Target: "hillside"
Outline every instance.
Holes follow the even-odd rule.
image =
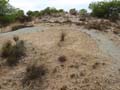
[[[110,30],[109,32],[101,31],[93,29],[89,30],[80,25],[72,24],[47,23],[39,23],[41,24],[36,24],[34,25],[35,27],[20,29],[16,31],[8,32],[4,33],[0,33],[0,48],[7,40],[11,40],[14,45],[15,41],[13,39],[14,36],[18,36],[20,40],[23,40],[25,44],[26,51],[26,55],[20,59],[16,66],[11,67],[5,64],[5,60],[2,58],[0,58],[0,90],[120,90],[120,39],[119,35],[114,33]],[[26,74],[26,68],[32,64],[34,64],[37,66],[42,66],[44,73],[41,77],[38,78],[24,83],[22,82]]]

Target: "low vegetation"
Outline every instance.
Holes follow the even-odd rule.
[[[43,65],[38,66],[35,64],[31,65],[28,65],[26,69],[25,75],[22,81],[23,86],[31,84],[29,83],[35,80],[40,80],[41,81],[40,84],[42,81],[42,77],[46,74],[47,70]]]
[[[62,9],[57,10],[56,8],[55,8],[48,7],[40,11],[28,11],[27,14],[29,17],[39,17],[47,15],[52,15],[57,14],[64,13],[64,10]]]
[[[79,14],[83,16],[87,14],[87,10],[85,9],[81,9],[79,12]]]
[[[116,20],[119,19],[120,7],[120,0],[111,0],[109,1],[104,1],[94,2],[89,5],[89,7],[92,11],[92,15],[95,16],[102,18],[107,18],[112,20]]]
[[[7,41],[7,42],[3,44],[1,52],[1,57],[5,58],[9,56],[10,56],[10,52],[11,52],[12,45],[11,41]]]
[[[65,36],[66,36],[64,32],[62,32],[61,35],[60,40],[61,42],[65,41]]]
[[[10,66],[16,65],[19,61],[22,56],[25,56],[25,50],[24,41],[22,40],[18,40],[20,39],[16,36],[17,37],[14,37],[15,42],[15,46],[14,44],[13,46],[11,41],[7,41],[3,46],[1,52],[1,57],[6,59],[6,63]]]
[[[43,16],[59,16],[67,14],[68,12],[64,11],[63,9],[59,9],[48,7],[40,11],[31,11],[31,10],[27,12],[27,15],[25,15],[23,10],[16,8],[15,8],[11,5],[9,4],[9,0],[1,0],[0,3],[0,27],[3,27],[10,24],[11,23],[16,22],[20,22],[22,23],[32,21],[32,19],[39,18],[41,18]],[[90,3],[89,8],[92,10],[91,15],[97,17],[102,18],[106,18],[112,20],[110,21],[115,21],[119,19],[120,19],[120,1],[118,0],[111,0],[109,1],[102,1],[94,2]],[[79,12],[74,8],[72,9],[70,9],[69,12],[69,14],[74,15],[78,15],[83,16],[90,15],[90,13],[88,14],[86,9],[83,9],[79,10]]]
[[[22,22],[26,21],[27,20],[25,16],[24,13],[24,11],[17,8],[15,8],[11,5],[9,4],[9,0],[0,0],[0,24],[1,28],[3,26],[5,26],[11,23],[18,21]],[[26,19],[26,20],[25,20],[25,19]]]
[[[59,62],[63,63],[64,62],[67,60],[66,56],[62,55],[64,56],[61,56],[58,58]]]

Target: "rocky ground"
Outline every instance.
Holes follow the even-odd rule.
[[[112,27],[108,25],[110,28],[105,29],[101,31],[102,30],[89,29],[84,26],[84,25],[72,23],[64,23],[62,24],[58,22],[56,23],[38,23],[38,21],[36,25],[35,23],[35,27],[22,29],[16,31],[5,33],[1,33],[0,36],[0,48],[7,40],[11,40],[14,44],[13,37],[14,36],[19,36],[19,38],[25,42],[26,52],[26,56],[20,60],[18,64],[15,66],[11,67],[4,64],[4,62],[3,58],[0,58],[0,90],[120,90],[120,37],[118,31],[117,34],[113,32],[119,25],[116,25],[116,26],[112,28]],[[28,85],[23,85],[22,81],[25,75],[27,66],[28,66],[34,63],[37,65],[43,65],[46,70],[46,72],[44,76],[43,75],[41,79],[34,80]],[[61,35],[64,34],[64,39],[65,40],[61,41]],[[60,57],[64,57],[64,60],[60,61]]]

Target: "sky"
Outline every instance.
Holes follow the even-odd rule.
[[[77,8],[75,9],[79,10],[83,8],[88,9],[89,3],[96,1],[103,1],[101,0],[10,0],[10,4],[17,8],[19,8],[25,11],[26,12],[29,10],[35,11],[36,10],[41,10],[47,7],[54,7],[58,9],[63,9],[67,11],[72,8]]]

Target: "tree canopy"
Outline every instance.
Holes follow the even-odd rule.
[[[19,19],[24,16],[24,11],[14,7],[13,6],[9,4],[9,0],[0,0],[0,24],[2,25],[6,24],[5,25],[9,23],[13,22],[17,19]]]
[[[92,11],[92,15],[95,16],[100,17],[107,18],[111,17],[109,18],[115,18],[113,19],[117,18],[116,19],[119,17],[120,9],[120,0],[109,0],[111,1],[106,1],[92,2],[89,6],[89,7]]]

